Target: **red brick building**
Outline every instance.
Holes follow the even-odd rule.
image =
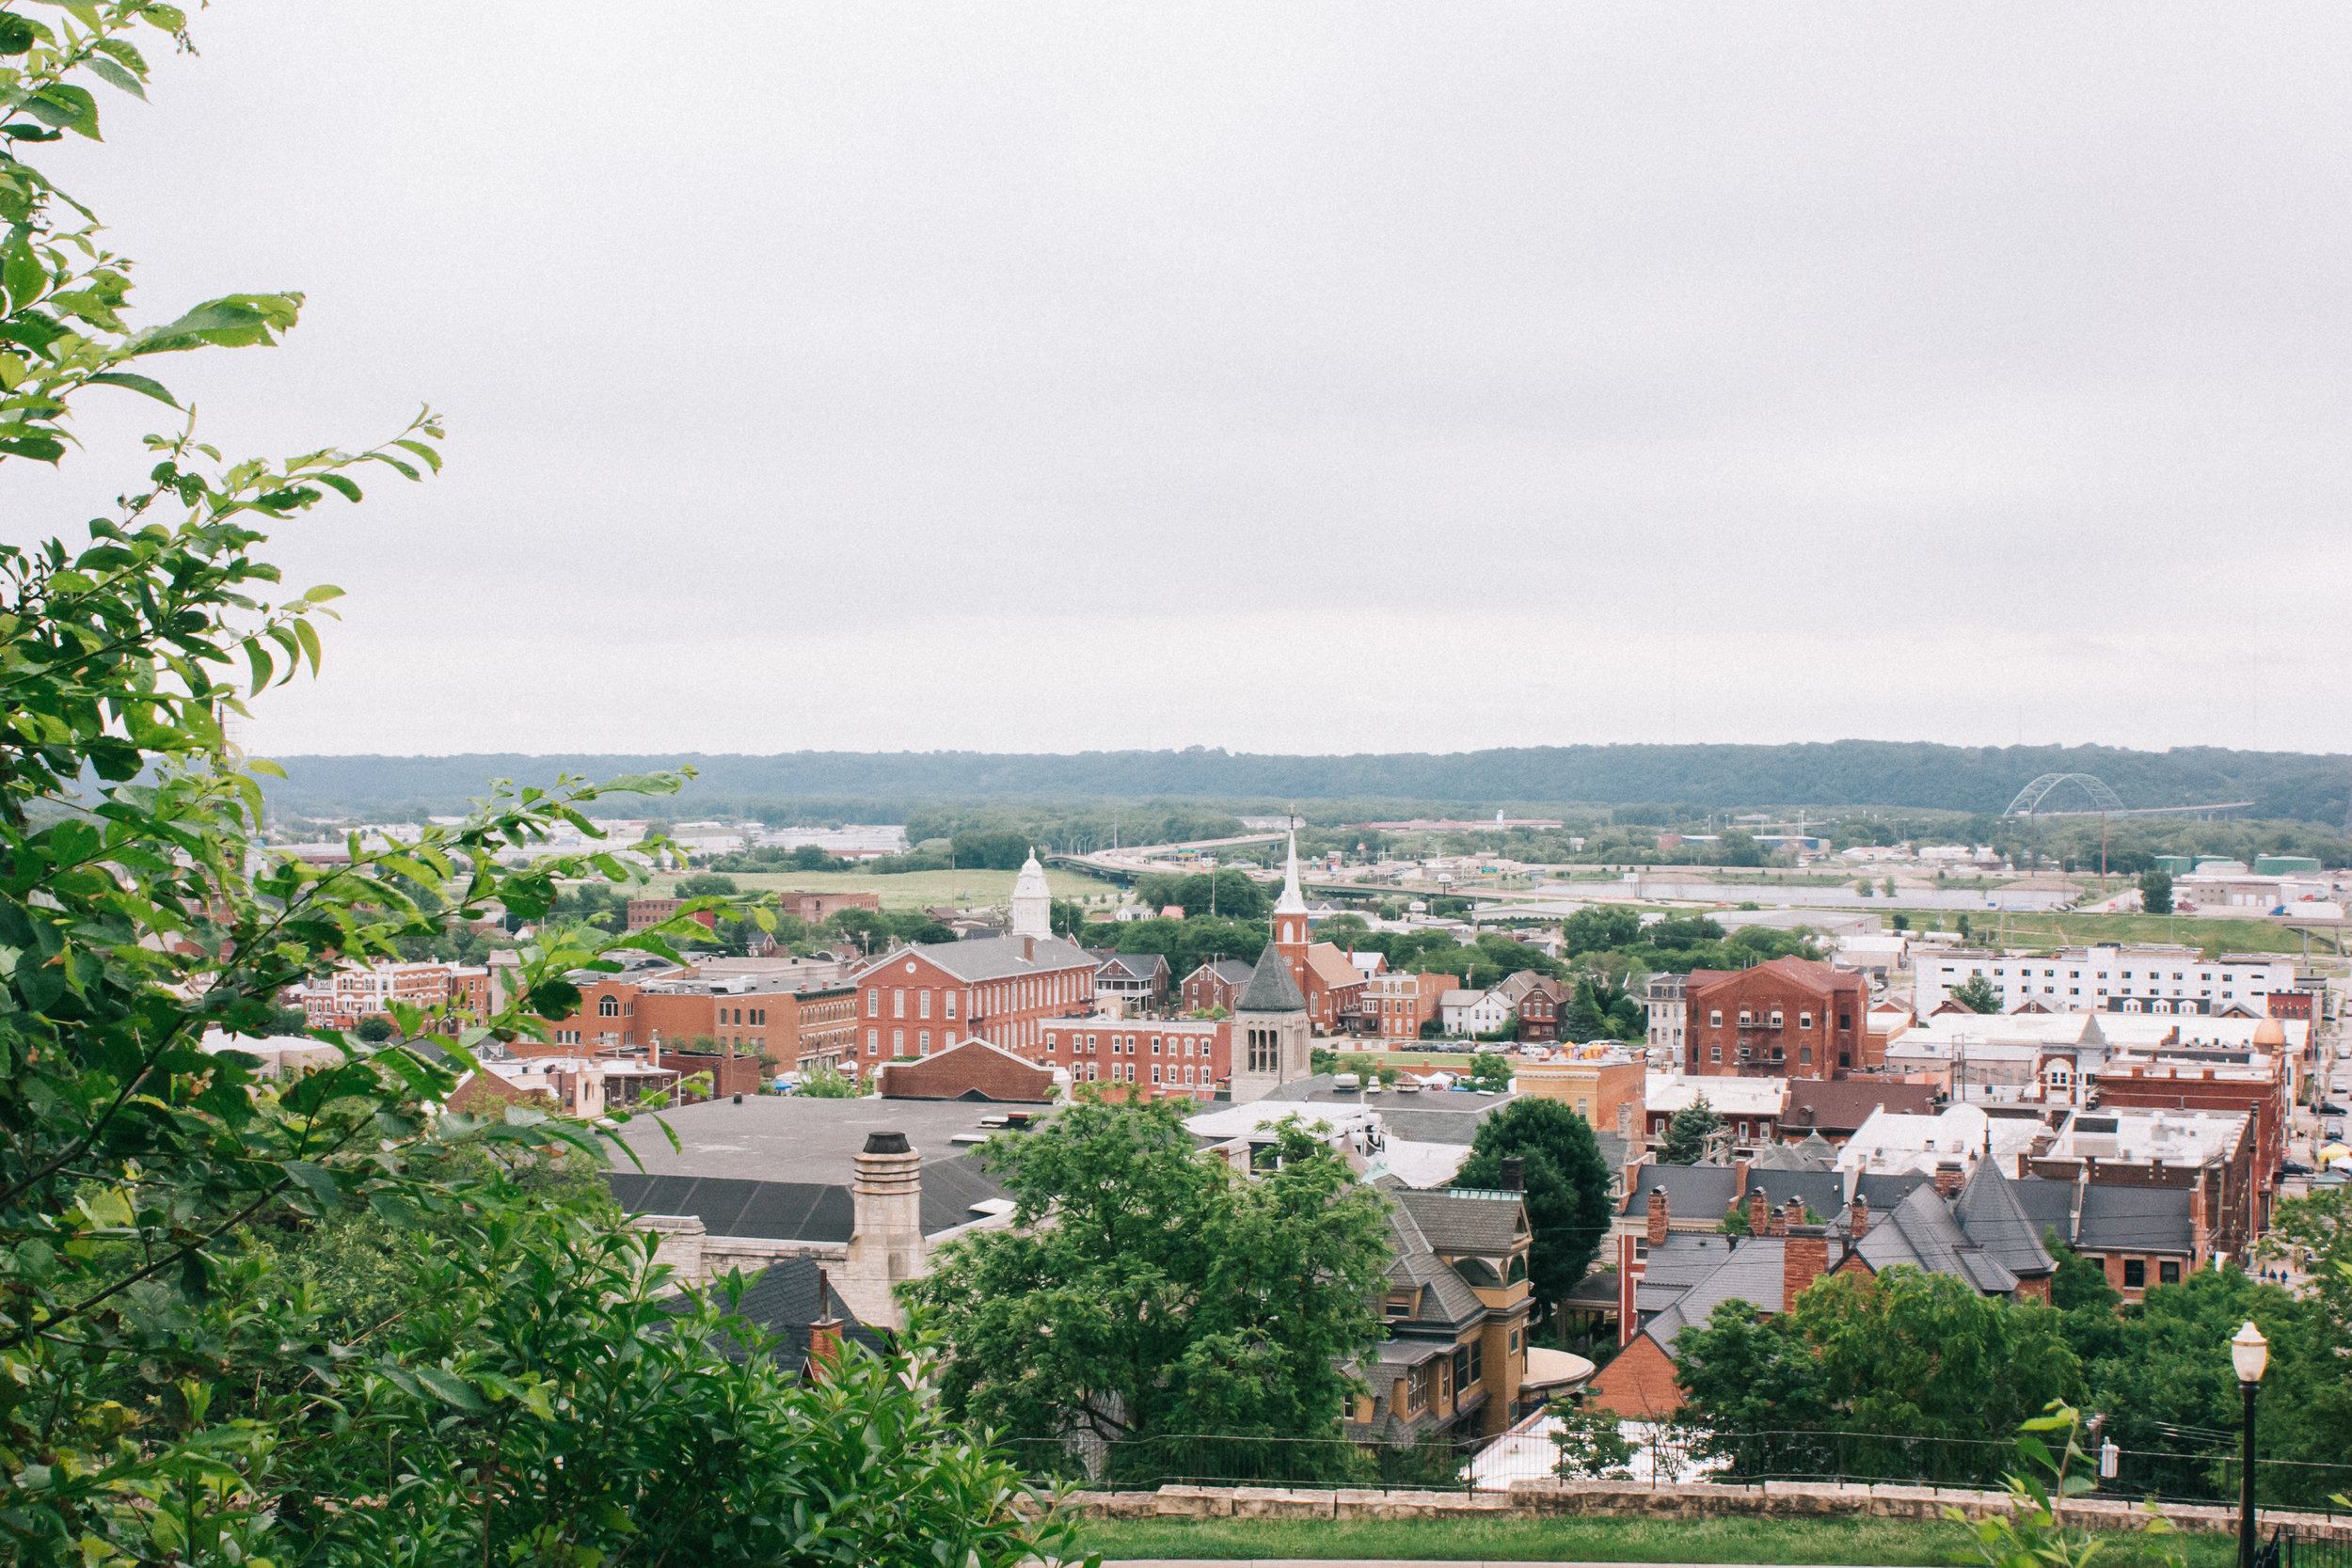
[[[1422,1025],[1439,1016],[1441,999],[1447,990],[1459,989],[1459,979],[1452,974],[1390,973],[1368,977],[1359,1006],[1359,1032],[1380,1037],[1396,1047],[1419,1040]]]
[[[1216,1085],[1232,1076],[1232,1021],[1146,1021],[1090,1017],[1060,1021],[1044,1028],[1041,1049],[1031,1057],[1041,1066],[1067,1068],[1074,1083],[1129,1085],[1127,1098],[1213,1098]]]
[[[820,925],[834,914],[847,909],[863,909],[878,912],[882,909],[879,894],[856,892],[810,893],[789,889],[779,895],[779,913],[796,916],[811,927]]]
[[[858,1026],[861,1055],[869,1066],[898,1056],[921,1057],[976,1037],[1024,1057],[1035,1059],[1046,1021],[1092,1014],[1096,962],[1084,949],[1064,940],[1024,935],[901,947],[869,962],[851,978],[862,993]]]
[[[706,979],[683,969],[628,977],[580,974],[572,977],[583,994],[577,1011],[552,1023],[548,1042],[516,1041],[511,1052],[525,1056],[644,1053],[660,1066],[685,1072],[711,1071],[731,1085],[722,1092],[749,1092],[765,1074],[822,1066],[855,1072],[856,989],[850,985],[787,989],[787,982],[753,975]]]
[[[880,1091],[883,1099],[967,1100],[1007,1102],[1041,1103],[1052,1101],[1055,1092],[1054,1072],[980,1040],[968,1038],[957,1046],[914,1061],[885,1063],[881,1069]]]
[[[1557,981],[1529,970],[1508,976],[1499,988],[1512,1004],[1519,1022],[1516,1037],[1522,1042],[1557,1042],[1569,998],[1567,990]]]
[[[349,965],[295,994],[305,1012],[307,1028],[351,1029],[370,1014],[389,1016],[389,1004],[394,1002],[427,1009],[449,1004],[453,1015],[440,1026],[443,1034],[454,1034],[469,1022],[479,1023],[485,1015],[489,991],[487,968],[436,962],[380,962],[366,966]]]
[[[633,932],[658,926],[676,917],[685,900],[674,897],[648,897],[628,899],[627,906],[627,930]],[[697,912],[691,917],[707,928],[715,930],[717,916],[716,911],[705,910]]]
[[[1253,965],[1240,958],[1218,958],[1200,966],[1185,978],[1179,989],[1186,1011],[1233,1010],[1235,999],[1250,978]]]
[[[1785,957],[1740,971],[1693,970],[1686,981],[1686,1073],[1708,1076],[1760,1075],[1826,1079],[1843,1071],[1874,1067],[1867,1024],[1868,993],[1864,976],[1807,959]]]

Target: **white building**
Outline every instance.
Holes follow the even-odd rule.
[[[1500,991],[1457,990],[1444,992],[1439,1000],[1441,1021],[1448,1035],[1489,1034],[1502,1027],[1512,1012],[1509,1004]]]
[[[1661,973],[1651,974],[1645,987],[1646,1044],[1677,1064],[1682,1060],[1687,1016],[1686,990],[1688,977],[1682,974]]]
[[[1836,1168],[1841,1171],[1933,1174],[1940,1168],[1958,1167],[1963,1180],[1979,1160],[1990,1155],[2006,1177],[2018,1174],[2018,1156],[2030,1153],[2037,1139],[2049,1133],[2048,1125],[2036,1116],[1992,1117],[1977,1104],[1959,1102],[1931,1117],[1875,1110],[1838,1151]]]
[[[2191,946],[2074,946],[2041,955],[1969,950],[1915,953],[1915,1008],[1924,1020],[1970,979],[1983,978],[2007,1012],[2034,1004],[2054,1012],[2146,1012],[2207,1015],[2240,1006],[2256,1015],[2266,1012],[2269,993],[2294,990],[2294,960],[2285,954],[2227,954],[2208,963]]]

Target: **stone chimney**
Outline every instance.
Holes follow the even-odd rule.
[[[894,1289],[900,1283],[926,1271],[920,1215],[920,1157],[901,1132],[870,1132],[864,1148],[855,1158],[852,1182],[853,1231],[846,1255],[839,1292],[868,1326],[897,1328],[904,1326]]]
[[[833,1315],[830,1279],[822,1267],[818,1270],[818,1295],[817,1318],[811,1323],[809,1333],[808,1375],[813,1379],[821,1379],[840,1355],[842,1345],[842,1322]]]
[[[1939,1194],[1947,1197],[1956,1196],[1963,1186],[1964,1167],[1959,1162],[1945,1162],[1938,1164],[1934,1173],[1934,1187]]]
[[[1669,1198],[1663,1186],[1652,1186],[1647,1200],[1647,1223],[1646,1239],[1649,1245],[1654,1247],[1663,1244],[1669,1235]]]
[[[1748,1193],[1748,1220],[1751,1234],[1761,1237],[1772,1233],[1772,1223],[1768,1196],[1760,1186]]]
[[[1826,1227],[1800,1225],[1791,1227],[1784,1243],[1784,1287],[1782,1310],[1792,1310],[1798,1298],[1807,1287],[1827,1271],[1827,1241]]]
[[[1501,1179],[1502,1190],[1515,1193],[1524,1192],[1524,1157],[1505,1157],[1501,1162]]]
[[[1870,1212],[1867,1197],[1857,1191],[1850,1205],[1850,1229],[1851,1238],[1858,1242],[1867,1234],[1870,1222]]]
[[[1617,1110],[1616,1131],[1619,1137],[1629,1140],[1632,1136],[1633,1121],[1635,1108],[1631,1100],[1620,1101]]]

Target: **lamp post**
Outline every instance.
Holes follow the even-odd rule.
[[[2255,1558],[2255,1492],[2254,1488],[2256,1402],[2259,1385],[2266,1367],[2267,1341],[2249,1320],[2230,1341],[2231,1359],[2239,1380],[2243,1398],[2243,1449],[2238,1568],[2253,1568]]]

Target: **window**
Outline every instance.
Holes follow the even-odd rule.
[[[1162,1054],[1162,1037],[1152,1036],[1151,1041],[1152,1053],[1156,1056]]]
[[[931,1017],[932,1000],[932,992],[928,987],[918,991],[918,1017],[927,1020]]]
[[[945,1017],[950,1021],[957,1018],[958,992],[952,989],[945,991]]]
[[[1429,1407],[1435,1382],[1434,1366],[1426,1364],[1408,1370],[1406,1380],[1406,1408],[1408,1413],[1417,1413]]]
[[[1152,1068],[1152,1082],[1158,1085],[1161,1081],[1161,1069],[1159,1064],[1154,1063]]]
[[[2143,1289],[2146,1282],[2146,1264],[2144,1259],[2131,1259],[2123,1261],[2123,1285],[2125,1289]]]
[[[1722,1061],[1722,1047],[1718,1045],[1710,1046],[1710,1062],[1719,1065]]]
[[[881,992],[878,987],[867,990],[867,1016],[871,1018],[880,1016],[881,1003]]]
[[[1799,1028],[1804,1029],[1811,1029],[1813,1022],[1811,1012],[1799,1012]]]
[[[1812,1053],[1809,1045],[1804,1045],[1800,1047],[1799,1061],[1801,1065],[1810,1065],[1812,1061]]]
[[[866,1053],[869,1057],[879,1054],[878,1030],[869,1027],[866,1031]]]
[[[918,1032],[918,1054],[929,1055],[930,1048],[931,1032],[926,1029]]]
[[[1192,1085],[1195,1081],[1195,1069],[1193,1066],[1187,1064],[1184,1069],[1184,1080],[1186,1085]]]
[[[1457,1346],[1452,1360],[1452,1384],[1458,1399],[1461,1393],[1469,1387],[1473,1376],[1472,1370],[1472,1349],[1469,1346]]]
[[[907,1016],[906,992],[903,988],[894,989],[892,1000],[894,1018],[903,1019]]]
[[[2159,1262],[2159,1283],[2169,1285],[2180,1283],[2182,1264],[2176,1260],[2165,1260]]]
[[[1841,1030],[1851,1030],[1852,1026],[1851,1014],[1839,1013],[1837,1027]]]
[[[616,1017],[619,1013],[618,1002],[614,997],[609,995],[599,998],[596,1014],[600,1017]]]
[[[1723,1023],[1723,1013],[1719,1010],[1710,1011],[1709,1023],[1711,1027],[1721,1027]]]
[[[894,1029],[892,1038],[894,1055],[903,1055],[905,1052],[905,1031],[901,1029]]]
[[[1468,1383],[1474,1384],[1483,1381],[1483,1335],[1479,1338],[1471,1340],[1469,1350]]]

